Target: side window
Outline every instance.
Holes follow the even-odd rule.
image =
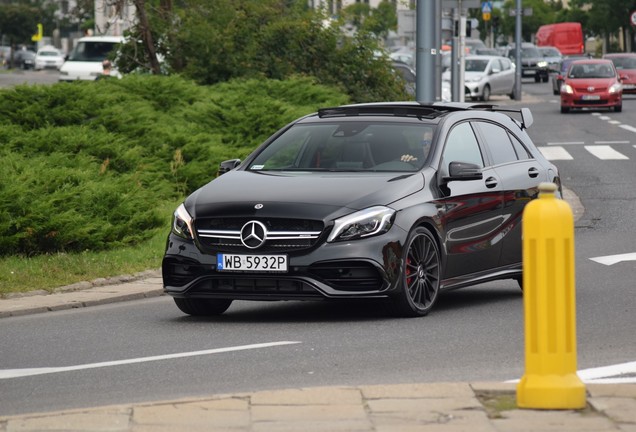
[[[508,59],[502,58],[500,61],[502,65],[502,70],[509,70],[511,67],[510,62]]]
[[[483,168],[484,164],[481,152],[473,130],[469,122],[464,122],[454,127],[450,132],[447,138],[442,158],[444,171],[447,171],[450,163],[455,161],[460,162],[466,162],[471,163]]]
[[[510,139],[507,131],[503,128],[494,124],[485,122],[479,122],[478,124],[484,138],[485,138],[487,146],[493,159],[493,164],[497,165],[518,160],[517,154]]]
[[[518,159],[522,160],[533,159],[532,155],[527,149],[514,135],[510,134],[509,135],[518,157]]]

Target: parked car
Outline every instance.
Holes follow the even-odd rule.
[[[475,54],[475,50],[478,49],[483,49],[487,48],[485,44],[481,39],[475,38],[465,38],[464,42],[465,44],[466,53],[469,54]]]
[[[37,50],[34,62],[34,70],[40,70],[48,68],[58,69],[58,71],[64,62],[64,56],[61,51],[53,46],[45,46]]]
[[[578,60],[571,63],[561,89],[561,112],[566,113],[573,109],[588,108],[612,108],[616,112],[622,112],[622,85],[612,61],[607,59],[589,59],[585,60]]]
[[[467,56],[465,59],[465,67],[464,82],[465,96],[475,100],[489,101],[491,95],[507,95],[514,99],[515,73],[515,68],[513,63],[509,59],[498,56],[479,56]]]
[[[559,95],[561,87],[570,65],[573,61],[591,58],[587,56],[569,56],[562,59],[557,70],[552,70],[550,73],[551,80],[553,92],[554,95]]]
[[[608,59],[612,61],[620,77],[622,83],[623,93],[636,93],[636,54],[632,53],[613,53],[604,55],[603,58]]]
[[[401,77],[404,82],[404,87],[406,91],[409,95],[414,97],[416,94],[416,75],[415,70],[411,68],[408,64],[398,61],[392,61],[392,67],[397,74]]]
[[[433,308],[440,291],[468,286],[496,279],[522,279],[521,219],[525,205],[537,196],[540,182],[561,183],[557,168],[545,159],[525,131],[533,121],[528,108],[515,109],[471,104],[397,102],[350,105],[324,109],[296,120],[276,132],[242,162],[238,159],[222,162],[219,176],[187,197],[175,211],[162,265],[164,290],[184,313],[192,315],[217,315],[226,311],[233,301],[370,299],[383,300],[390,311],[399,316],[424,316]]]
[[[14,63],[16,67],[26,70],[35,68],[35,62],[36,52],[29,50],[25,49],[21,49],[16,51],[14,55]]]
[[[549,79],[549,75],[548,62],[543,57],[535,45],[528,43],[522,43],[521,48],[521,56],[522,78],[534,78],[534,82],[547,82]],[[516,49],[514,44],[507,47],[505,51],[504,56],[509,58],[514,63],[516,60]]]

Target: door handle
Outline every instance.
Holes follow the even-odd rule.
[[[485,184],[487,188],[492,188],[496,187],[498,183],[496,178],[492,177],[490,177],[485,180]]]
[[[539,170],[535,167],[531,167],[530,169],[529,167],[528,173],[529,177],[534,178],[536,178],[539,174]]]

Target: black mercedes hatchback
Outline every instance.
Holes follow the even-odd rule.
[[[217,177],[190,195],[175,211],[162,266],[164,291],[173,297],[180,310],[190,315],[217,315],[226,311],[234,299],[255,301],[381,298],[394,315],[410,317],[426,315],[433,307],[441,290],[454,289],[498,279],[522,280],[521,218],[525,205],[537,196],[539,183],[545,182],[561,183],[557,169],[542,156],[525,131],[533,121],[529,109],[507,109],[475,104],[398,102],[350,105],[323,109],[292,122],[274,134],[244,160],[224,161]]]

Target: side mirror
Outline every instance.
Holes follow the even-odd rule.
[[[240,159],[230,159],[232,160],[227,160],[220,163],[219,168],[217,172],[217,177],[230,171],[234,169],[240,165],[241,161]]]
[[[450,182],[452,180],[457,181],[482,180],[483,176],[481,171],[481,167],[475,164],[464,162],[454,161],[449,164],[449,176],[443,179]]]
[[[494,68],[491,70],[491,74],[494,74],[499,73],[502,71],[498,68]]]

